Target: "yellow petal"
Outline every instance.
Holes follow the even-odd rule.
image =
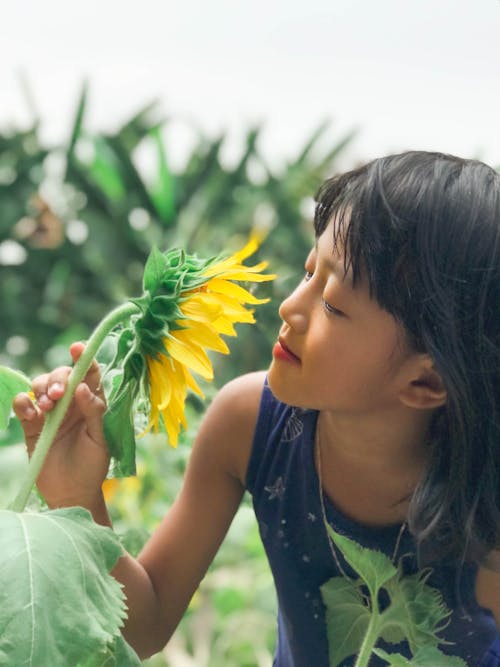
[[[249,240],[243,248],[232,255],[232,258],[234,258],[235,262],[240,263],[248,257],[254,254],[260,245],[259,239],[256,235],[252,235]]]
[[[252,311],[248,310],[234,298],[225,294],[208,293],[204,297],[214,299],[221,305],[221,311],[220,315],[229,319],[233,322],[247,322],[249,323],[254,321]]]
[[[276,276],[258,276],[252,275],[248,276],[248,273],[252,274],[264,270],[267,266],[267,262],[262,262],[252,267],[245,267],[242,263],[245,259],[255,253],[259,246],[262,240],[262,236],[254,233],[247,243],[243,248],[227,258],[214,263],[206,269],[204,275],[209,277],[218,276],[218,275],[236,280],[249,280],[261,282],[267,280],[271,280]],[[234,277],[239,274],[242,277]]]
[[[189,343],[188,345],[175,337],[177,332],[173,332],[168,337],[164,339],[167,352],[176,360],[185,365],[206,379],[213,380],[213,367],[205,351],[198,345]]]
[[[159,360],[148,358],[148,366],[150,382],[150,396],[151,402],[157,406],[158,410],[162,410],[170,402],[172,388],[171,385],[171,369],[169,368],[170,362],[164,355],[160,355]]]
[[[189,371],[184,367],[183,369],[187,386],[195,393],[201,397],[201,398],[205,398],[204,394],[194,379]]]
[[[241,303],[260,304],[268,302],[270,299],[258,299],[247,290],[242,287],[223,278],[212,278],[207,283],[207,289],[213,292],[225,294],[234,297]]]
[[[180,310],[186,318],[192,319],[201,322],[209,323],[219,317],[222,313],[222,306],[217,300],[209,295],[205,292],[197,292],[196,294],[190,295],[188,299],[180,304]]]
[[[251,267],[230,264],[224,266],[222,263],[208,268],[214,270],[208,270],[203,274],[208,277],[221,277],[225,279],[232,280],[258,282],[263,282],[272,280],[277,276],[270,274],[260,274],[259,272],[264,270],[268,266],[268,262],[263,262]]]
[[[229,336],[236,337],[237,333],[231,321],[226,316],[221,316],[214,321],[211,325],[218,333]]]
[[[177,339],[187,344],[191,342],[195,343],[201,347],[209,349],[225,354],[229,354],[229,349],[226,343],[220,337],[217,332],[213,327],[203,323],[190,321],[188,324],[188,328],[184,329],[176,330],[173,334]],[[184,320],[178,320],[177,323],[180,327],[184,325]]]

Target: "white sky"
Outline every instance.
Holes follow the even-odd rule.
[[[192,121],[212,135],[229,127],[234,146],[252,123],[263,123],[262,150],[272,161],[292,157],[322,120],[331,119],[330,141],[356,126],[360,130],[349,159],[363,159],[406,148],[442,150],[500,165],[500,0],[173,0],[132,2],[128,0],[87,0],[77,3],[66,0],[19,0],[2,3],[0,17],[0,128],[25,125],[30,116],[17,77],[21,69],[29,80],[47,139],[59,141],[67,137],[83,77],[90,80],[89,127],[110,130],[153,98],[160,98],[167,116]],[[186,141],[181,128],[168,136],[173,160]]]

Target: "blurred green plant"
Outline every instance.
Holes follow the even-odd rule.
[[[41,120],[35,119],[30,130],[0,133],[0,302],[2,306],[0,362],[30,372],[62,362],[68,342],[88,336],[93,324],[127,295],[139,294],[142,268],[153,243],[163,250],[176,246],[204,254],[213,254],[218,248],[240,246],[252,226],[270,232],[263,251],[281,277],[262,294],[274,297],[274,302],[261,310],[259,326],[244,334],[235,346],[231,370],[216,369],[220,384],[231,375],[267,365],[278,324],[276,303],[285,295],[300,272],[311,241],[311,197],[323,179],[334,171],[336,160],[353,137],[351,132],[326,148],[327,122],[318,128],[289,164],[273,172],[259,151],[260,128],[248,129],[241,154],[229,166],[222,156],[227,134],[211,139],[192,127],[193,146],[187,153],[183,167],[174,171],[169,164],[169,145],[166,138],[174,122],[163,117],[156,102],[146,106],[112,133],[89,132],[85,125],[89,92],[84,84],[66,145],[45,146],[41,138]]]

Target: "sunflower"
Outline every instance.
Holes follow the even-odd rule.
[[[151,431],[158,432],[162,421],[171,445],[176,447],[181,426],[186,428],[185,403],[189,389],[203,398],[203,394],[194,377],[193,373],[208,381],[213,379],[213,366],[206,350],[229,354],[229,348],[221,336],[236,336],[235,323],[255,323],[253,312],[247,307],[264,303],[269,299],[258,299],[246,289],[232,281],[259,282],[272,280],[276,276],[262,273],[268,263],[262,262],[252,266],[244,266],[243,261],[255,252],[260,244],[255,236],[240,250],[229,257],[222,259],[209,260],[201,264],[190,257],[191,276],[175,289],[175,304],[169,303],[169,311],[178,315],[167,323],[163,320],[160,349],[148,350],[145,355],[150,408],[149,419],[145,432]],[[159,292],[164,298],[164,290],[160,288]]]

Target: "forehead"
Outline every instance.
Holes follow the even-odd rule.
[[[346,282],[352,286],[354,285],[354,277],[351,264],[345,250],[345,245],[343,231],[343,227],[333,218],[326,228],[316,239],[314,248],[317,256],[323,265],[340,279]]]

